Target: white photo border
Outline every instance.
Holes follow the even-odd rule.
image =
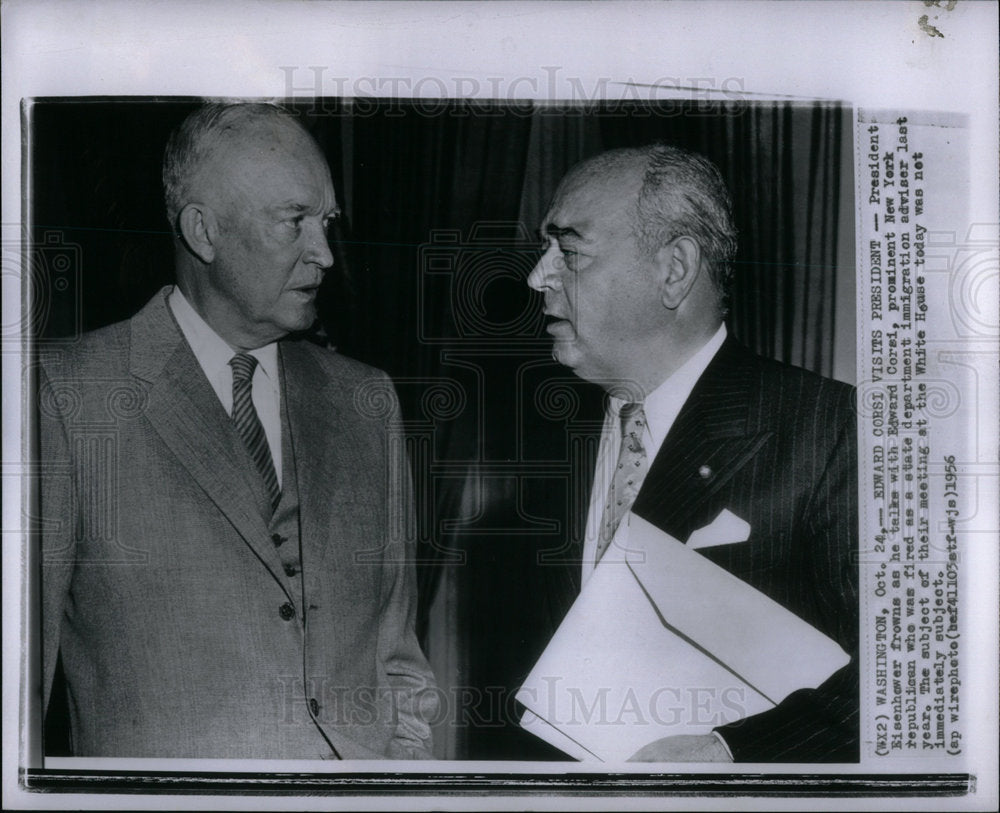
[[[139,0],[37,1],[3,5],[3,241],[21,242],[25,216],[26,160],[20,101],[40,97],[288,97],[291,77],[327,96],[388,96],[571,99],[580,91],[618,93],[630,85],[661,86],[664,96],[711,99],[736,88],[748,99],[838,99],[857,108],[944,111],[969,117],[969,222],[997,229],[997,4],[993,2],[900,2],[462,3],[235,2],[166,4]],[[859,797],[878,797],[884,809],[989,809],[996,805],[997,709],[997,553],[972,575],[971,593],[989,609],[977,621],[976,675],[970,693],[979,703],[970,769],[964,773],[927,775],[874,773],[868,768],[740,768],[722,773],[708,765],[672,773],[597,774],[588,766],[491,763],[382,764],[317,775],[311,767],[280,763],[246,772],[204,760],[195,771],[164,772],[122,759],[113,771],[78,768],[26,774],[24,709],[30,706],[23,676],[31,642],[25,642],[22,511],[25,446],[20,347],[3,346],[4,417],[3,766],[4,807],[12,807],[269,808],[366,808],[455,809],[512,805],[555,810],[572,795],[580,810],[627,805],[635,809],[797,808],[804,794],[831,809],[848,809]],[[8,269],[5,255],[3,325],[18,325],[22,319],[18,269]]]

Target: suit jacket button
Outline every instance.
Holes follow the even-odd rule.
[[[276,547],[281,546],[286,539],[286,538],[277,533],[275,533],[271,536],[271,540]]]
[[[298,573],[297,569],[294,565],[290,564],[284,564],[284,571],[288,577],[293,577]]]
[[[317,716],[319,711],[319,704],[315,698],[310,698],[309,703],[310,709],[313,715],[313,716]]]
[[[286,602],[279,609],[279,614],[282,619],[288,621],[295,617],[295,609],[291,604]]]

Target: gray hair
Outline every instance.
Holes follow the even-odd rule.
[[[165,149],[162,170],[162,178],[167,217],[173,229],[177,230],[177,218],[182,208],[189,202],[190,185],[198,170],[211,155],[225,136],[256,122],[279,119],[292,122],[292,112],[275,104],[263,102],[211,102],[200,107],[187,117],[171,134]]]
[[[649,256],[678,236],[689,236],[697,242],[709,266],[711,278],[718,292],[723,313],[727,311],[732,275],[732,266],[737,246],[737,230],[733,222],[731,197],[717,167],[702,155],[666,143],[655,143],[638,149],[636,154],[646,159],[641,188],[635,205],[635,234],[640,250]]]

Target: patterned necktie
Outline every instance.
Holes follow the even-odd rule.
[[[599,562],[610,544],[623,517],[630,509],[641,486],[647,470],[646,452],[642,444],[642,437],[645,426],[645,418],[642,403],[625,403],[619,413],[621,424],[621,444],[617,462],[604,510],[595,561]]]
[[[233,405],[232,420],[238,432],[245,443],[264,482],[266,490],[270,497],[272,512],[276,508],[281,495],[270,450],[264,430],[252,400],[252,379],[258,361],[254,356],[239,352],[229,362],[233,372]]]

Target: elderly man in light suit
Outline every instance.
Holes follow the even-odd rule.
[[[327,225],[338,213],[329,169],[316,143],[292,117],[275,106],[211,104],[196,111],[172,134],[164,160],[165,201],[175,237],[176,287],[162,290],[132,319],[86,335],[73,348],[43,359],[39,384],[39,427],[44,477],[41,488],[44,693],[48,702],[57,655],[61,652],[67,683],[72,753],[79,756],[252,758],[429,758],[429,719],[436,711],[434,680],[414,634],[415,581],[406,529],[411,497],[392,386],[382,373],[293,336],[314,323],[316,290],[333,259],[327,242]]]
[[[755,355],[728,335],[723,321],[736,239],[729,196],[717,169],[702,156],[664,144],[605,153],[576,166],[562,182],[542,225],[546,251],[528,279],[531,287],[542,293],[556,360],[608,391],[601,455],[593,472],[587,531],[563,567],[548,567],[550,617],[560,619],[600,560],[628,548],[628,510],[684,543],[696,532],[716,534],[712,546],[698,547],[700,553],[773,599],[839,643],[852,660],[816,689],[794,692],[773,709],[699,735],[682,735],[654,740],[632,757],[641,761],[769,762],[856,761],[859,753],[856,432],[851,387]]]

